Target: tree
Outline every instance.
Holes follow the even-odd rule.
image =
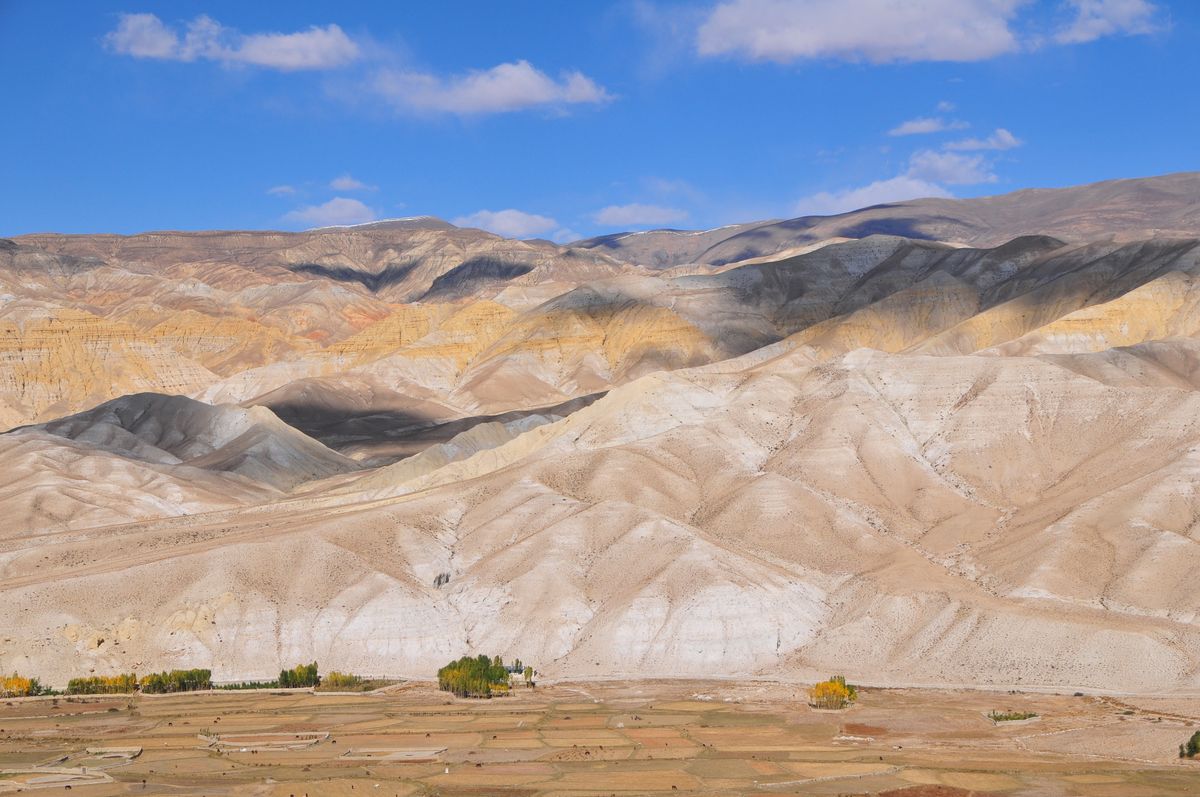
[[[528,685],[532,685],[532,681],[534,672],[533,667],[528,665],[524,667],[523,672],[524,679]]]
[[[299,665],[291,669],[281,670],[279,678],[279,686],[285,688],[295,688],[314,687],[320,685],[320,680],[317,663],[313,662],[307,665]]]
[[[509,687],[510,673],[500,657],[491,658],[482,654],[473,658],[465,656],[442,667],[438,672],[439,688],[452,693],[459,697],[491,697],[494,691],[507,691]]]
[[[109,676],[95,676],[70,679],[67,689],[67,694],[107,694],[132,693],[138,689],[138,679],[134,673]]]
[[[814,685],[810,691],[810,704],[816,708],[837,710],[843,708],[857,698],[857,689],[846,683],[844,676],[832,676],[827,680]]]
[[[35,696],[43,694],[49,691],[40,684],[37,678],[29,678],[21,676],[14,672],[10,677],[0,677],[0,698]]]
[[[151,674],[143,677],[140,682],[141,691],[148,693],[172,693],[192,691],[208,690],[212,688],[211,675],[210,669],[174,670]]]

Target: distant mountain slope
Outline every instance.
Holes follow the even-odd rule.
[[[718,265],[770,254],[800,245],[834,237],[860,238],[875,233],[988,247],[998,245],[1020,235],[1046,234],[1071,242],[1099,240],[1125,241],[1156,237],[1194,237],[1200,235],[1200,171],[1145,178],[1113,180],[1075,187],[1051,189],[1028,189],[1002,195],[970,199],[930,198],[883,204],[833,216],[807,216],[789,220],[738,225],[697,232],[666,230],[616,234],[575,242],[576,247],[594,249],[627,262],[664,267],[694,262]]]
[[[598,252],[567,249],[542,240],[515,241],[478,229],[460,228],[429,216],[413,220],[380,221],[363,225],[318,228],[302,232],[251,231],[151,232],[129,235],[43,233],[13,237],[16,246],[0,252],[12,259],[10,268],[37,268],[22,252],[38,252],[67,258],[60,268],[68,273],[117,265],[134,271],[183,278],[196,274],[215,287],[231,289],[274,283],[301,282],[314,276],[353,288],[365,288],[370,294],[387,301],[414,301],[432,289],[437,278],[457,269],[468,274],[440,283],[441,292],[472,278],[504,281],[523,276],[525,284],[541,281],[577,281],[618,272],[621,266]]]
[[[707,262],[703,258],[705,252],[722,241],[757,228],[778,223],[777,221],[763,221],[743,224],[728,225],[709,230],[694,231],[669,229],[616,233],[573,242],[572,247],[601,251],[623,261],[659,268],[667,268],[684,263]]]

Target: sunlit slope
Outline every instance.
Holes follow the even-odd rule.
[[[371,492],[355,500],[352,489],[238,513],[83,533],[49,547],[5,545],[5,594],[31,609],[19,620],[31,667],[53,674],[70,663],[125,668],[148,657],[158,664],[217,663],[229,677],[266,674],[281,661],[312,655],[334,667],[383,672],[422,672],[456,651],[478,645],[535,660],[552,675],[696,675],[718,666],[727,674],[807,675],[837,668],[854,677],[899,683],[964,683],[1153,690],[1194,687],[1200,637],[1191,621],[1199,607],[1188,585],[1200,574],[1192,507],[1200,396],[1190,390],[1110,385],[1039,358],[890,355],[860,351],[815,366],[797,351],[742,370],[702,369],[645,377],[570,415],[432,471],[424,492],[404,492],[409,474],[394,472],[398,491],[380,490],[386,469],[363,477]],[[87,644],[122,623],[131,631],[118,647]],[[210,613],[204,627],[181,627],[175,618],[188,611]]]

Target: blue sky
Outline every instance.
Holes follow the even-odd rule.
[[[126,233],[154,229],[288,229],[428,214],[514,236],[569,239],[619,230],[664,226],[698,228],[755,219],[830,212],[921,195],[967,196],[1200,169],[1200,2],[1169,0],[730,0],[700,3],[619,0],[411,3],[221,2],[75,2],[0,0],[0,65],[6,105],[0,138],[5,153],[0,235],[42,231]]]

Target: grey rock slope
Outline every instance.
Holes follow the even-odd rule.
[[[303,482],[358,470],[357,463],[333,451],[285,423],[264,407],[214,406],[185,397],[145,393],[115,399],[90,410],[52,422],[17,430],[15,434],[47,433],[129,459],[160,465],[182,465],[241,476],[259,484],[283,491]]]

